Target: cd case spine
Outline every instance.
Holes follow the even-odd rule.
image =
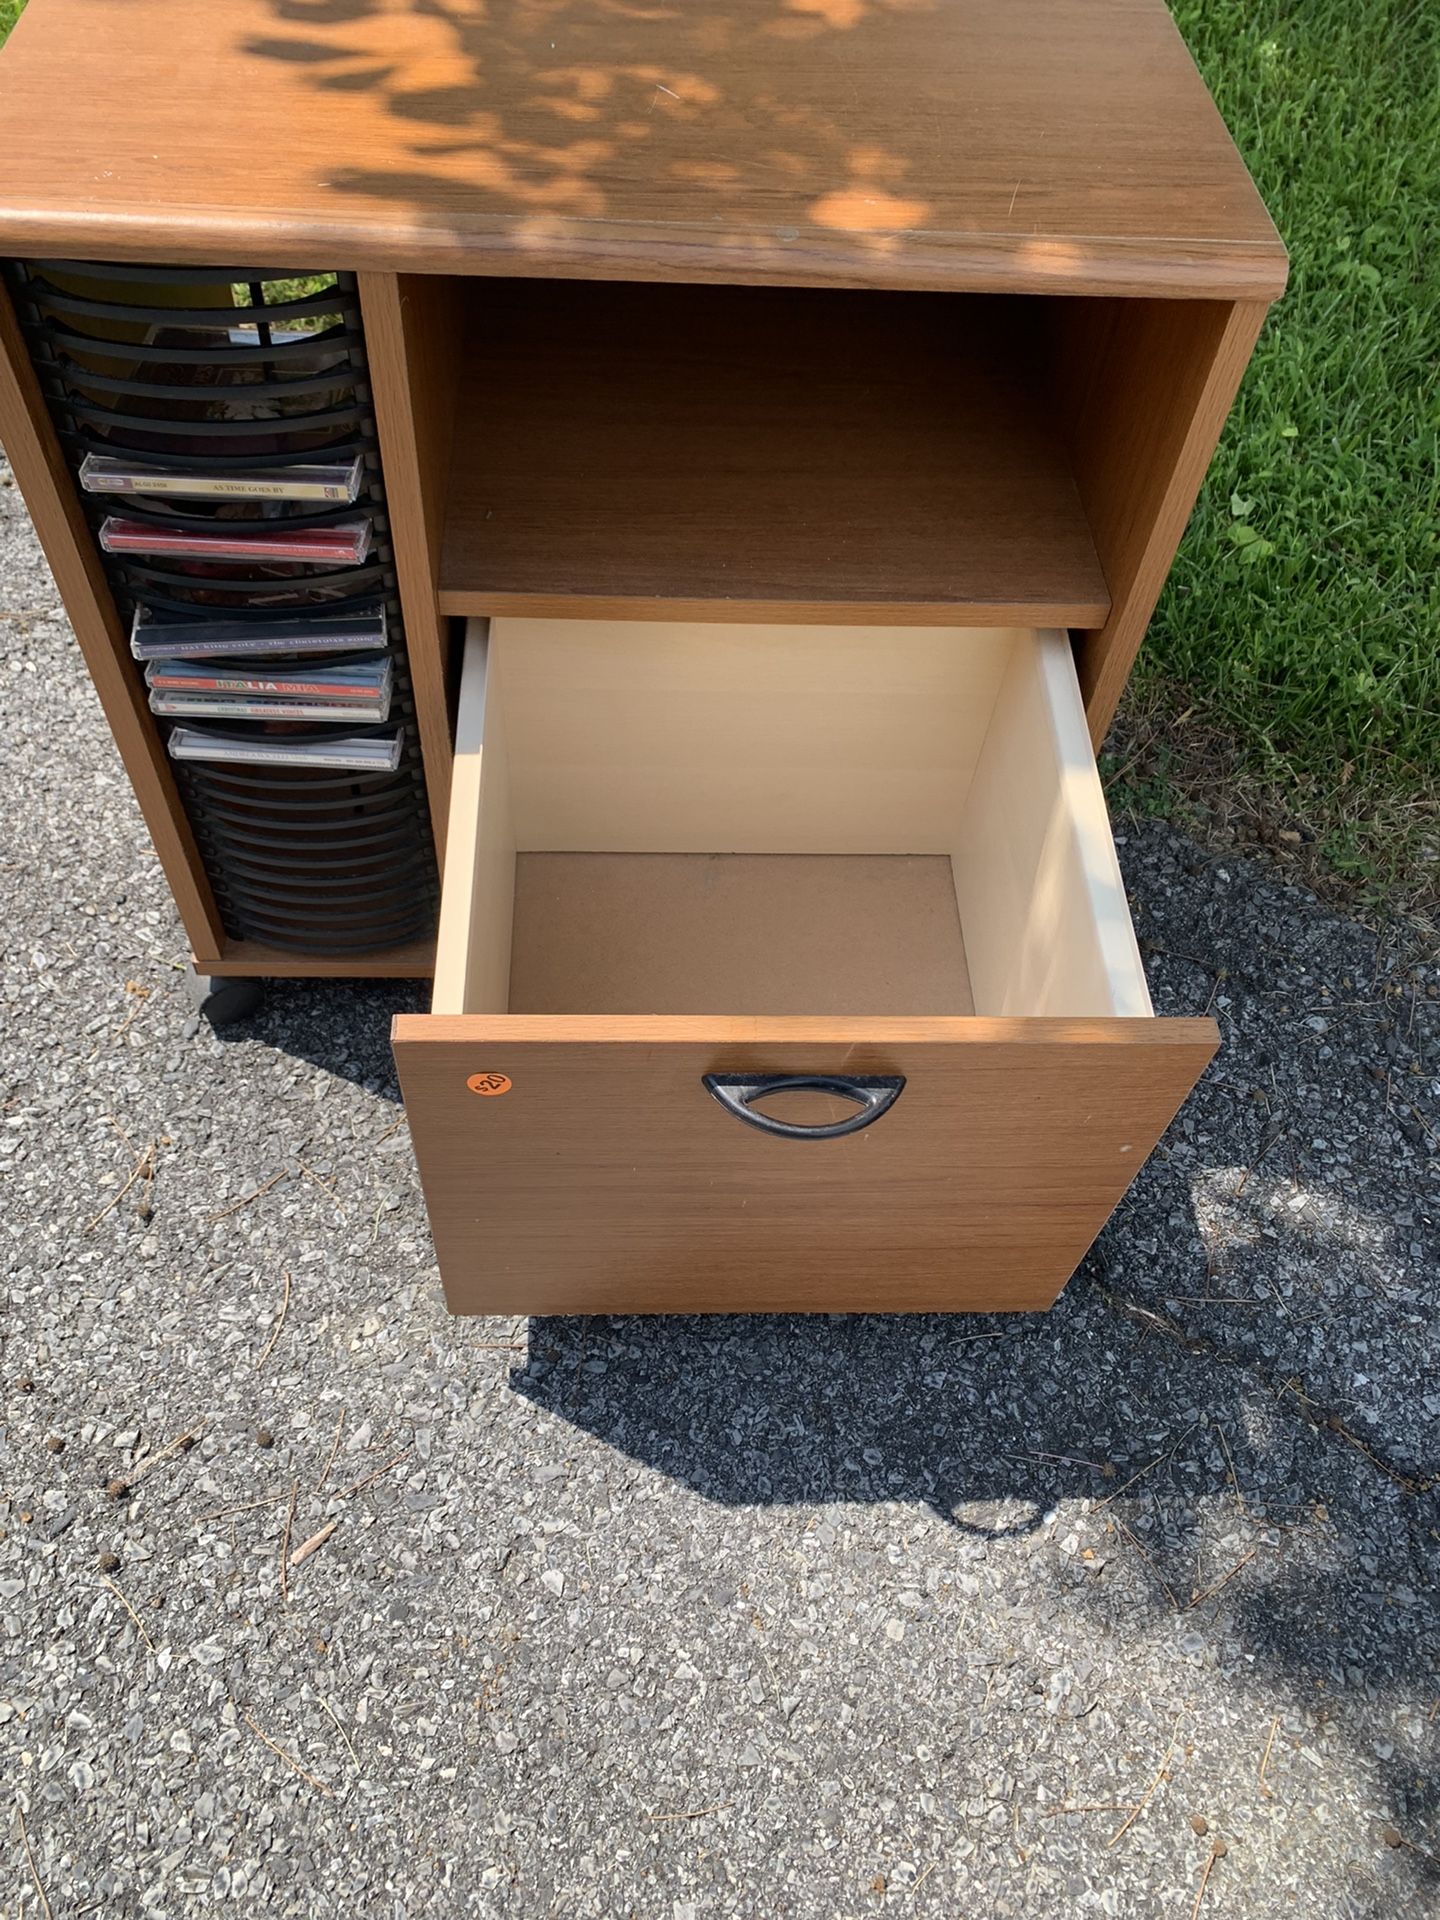
[[[368,735],[310,737],[277,735],[235,735],[177,725],[169,734],[168,751],[176,761],[205,761],[219,763],[326,768],[372,772],[394,772],[400,763],[405,731],[402,727],[390,736]]]
[[[154,661],[146,667],[146,684],[150,689],[190,697],[209,696],[337,701],[379,708],[389,697],[393,678],[389,659],[367,659],[343,665],[277,670],[271,674],[216,671],[215,667],[178,660]]]
[[[253,698],[195,695],[154,691],[149,696],[150,709],[158,715],[175,718],[267,720],[383,724],[389,717],[389,693],[376,705],[336,700],[294,700],[283,698]]]
[[[322,527],[285,529],[285,522],[251,523],[258,530],[200,530],[189,526],[168,528],[146,521],[136,521],[110,516],[101,524],[99,540],[106,553],[170,556],[213,561],[285,561],[332,566],[360,565],[370,549],[371,525],[369,517]]]
[[[271,469],[191,471],[171,469],[93,453],[85,456],[78,473],[83,490],[93,493],[143,495],[202,500],[209,499],[312,502],[341,505],[354,504],[359,497],[364,469],[361,455],[346,463],[295,464]]]
[[[342,620],[311,613],[291,618],[250,621],[213,619],[196,622],[147,618],[139,608],[132,619],[130,647],[137,660],[235,658],[314,653],[367,653],[386,649],[388,636],[385,608],[377,602]]]

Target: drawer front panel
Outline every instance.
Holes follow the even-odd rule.
[[[1214,1052],[1219,1033],[1211,1020],[890,1019],[882,1020],[470,1016],[401,1016],[394,1025],[395,1050],[448,1302],[453,1312],[554,1314],[757,1311],[998,1311],[1049,1306]],[[703,1075],[903,1075],[901,1096],[871,1124],[841,1137],[797,1140],[748,1126],[705,1090]]]

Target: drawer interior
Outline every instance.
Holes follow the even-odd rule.
[[[520,618],[471,622],[467,633],[433,1011],[440,1014],[611,1015],[1150,1016],[1150,1008],[1066,637],[1048,630],[714,625]]]

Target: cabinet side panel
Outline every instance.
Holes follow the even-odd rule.
[[[460,348],[460,308],[455,281],[442,277],[363,272],[358,277],[376,423],[387,482],[387,500],[435,841],[442,862],[449,811],[451,747],[450,705],[451,625],[437,610],[439,551],[452,442]]]
[[[1109,727],[1268,309],[1263,303],[1108,299],[1055,301],[1052,310],[1052,370],[1058,404],[1068,432],[1073,468],[1111,595],[1111,613],[1105,626],[1077,635],[1077,665],[1092,741],[1098,746]]]
[[[178,794],[162,741],[148,711],[142,680],[129,656],[127,640],[42,395],[8,292],[0,283],[0,435],[139,804],[198,965],[221,955],[225,936],[197,846]]]

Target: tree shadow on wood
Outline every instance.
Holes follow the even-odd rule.
[[[862,75],[895,75],[894,33],[903,15],[934,12],[934,0],[757,0],[737,17],[651,0],[600,0],[581,8],[562,0],[503,0],[501,5],[419,0],[402,11],[374,0],[269,0],[269,16],[238,47],[248,61],[265,60],[316,95],[343,94],[357,103],[353,140],[324,160],[328,190],[410,210],[420,227],[456,236],[492,215],[514,251],[591,233],[597,247],[620,246],[653,219],[671,227],[681,209],[692,208],[697,246],[744,245],[780,255],[804,232],[818,244],[829,234],[884,255],[901,233],[923,228],[933,210],[909,182],[934,169],[946,148],[946,98],[940,74],[905,70],[904,144],[881,145],[863,105]]]

